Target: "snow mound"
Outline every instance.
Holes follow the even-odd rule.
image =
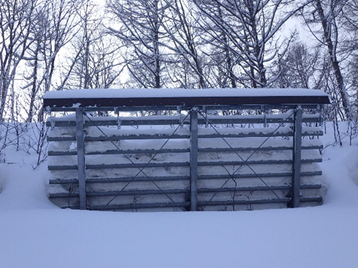
[[[358,152],[358,148],[352,148],[345,158],[344,161],[345,165],[347,168],[349,172],[350,177],[354,182],[357,186],[358,184],[358,156],[357,158]]]

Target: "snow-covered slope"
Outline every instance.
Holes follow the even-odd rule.
[[[155,213],[129,213],[62,210],[53,205],[46,197],[45,183],[47,175],[46,163],[35,170],[31,169],[36,157],[20,152],[16,152],[11,148],[6,149],[6,163],[0,164],[0,173],[3,189],[0,195],[0,266],[6,268],[57,268],[68,267],[81,268],[100,267],[115,268],[120,267],[157,268],[162,267],[179,268],[239,267],[261,268],[265,267],[316,268],[358,268],[358,187],[354,182],[358,177],[358,140],[354,140],[353,145],[329,146],[324,150],[322,168],[329,188],[324,204],[317,207],[308,208],[229,212],[177,212]],[[333,134],[329,133],[322,138],[327,145],[332,143]]]

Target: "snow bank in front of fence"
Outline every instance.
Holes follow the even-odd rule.
[[[333,142],[333,134],[330,130],[322,139],[327,147],[323,151],[323,161],[321,165],[325,179],[330,185],[326,200],[322,206],[296,209],[276,209],[256,211],[223,212],[153,213],[122,213],[68,210],[61,210],[48,201],[44,184],[49,175],[45,163],[36,171],[30,166],[36,162],[36,154],[28,155],[13,148],[6,148],[7,163],[0,163],[0,177],[6,179],[6,184],[0,196],[0,229],[2,233],[0,243],[0,253],[1,267],[52,268],[62,268],[68,266],[79,268],[117,267],[146,268],[169,267],[174,268],[207,268],[230,267],[260,268],[264,267],[287,268],[317,267],[332,268],[356,268],[358,261],[358,213],[358,187],[350,178],[356,179],[354,164],[357,158],[357,138],[350,147],[348,139],[343,140],[345,146],[330,146]],[[349,171],[346,165],[350,159],[353,170]],[[341,124],[342,134],[344,130]]]

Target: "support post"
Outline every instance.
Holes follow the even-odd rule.
[[[86,192],[86,178],[85,155],[84,132],[84,125],[83,110],[80,108],[76,108],[76,131],[77,151],[77,155],[78,177],[79,189],[80,209],[84,211],[87,207]]]
[[[294,208],[299,207],[300,203],[300,185],[301,159],[302,136],[302,110],[301,106],[298,106],[295,111],[294,114],[294,122],[293,145],[293,169],[292,192],[292,202],[291,206]]]
[[[191,143],[190,150],[190,210],[193,211],[197,211],[197,179],[198,175],[197,171],[198,167],[198,112],[197,108],[194,107],[191,111],[190,118],[190,130],[191,134],[190,145]]]

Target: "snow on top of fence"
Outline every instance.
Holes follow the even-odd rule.
[[[61,91],[53,91],[45,93],[44,98],[44,107],[69,108],[74,109],[78,107],[122,107],[127,109],[130,107],[152,107],[160,108],[167,107],[172,107],[219,106],[258,105],[275,105],[320,104],[325,104],[329,103],[328,95],[322,91],[310,89],[277,89],[266,88],[264,89],[237,89],[228,88],[224,89],[84,89]]]
[[[327,97],[327,94],[319,90],[299,88],[240,88],[232,89],[234,88],[212,89],[166,89],[160,88],[162,89],[80,89],[60,91],[52,91],[46,92],[43,98],[46,99],[53,99],[72,98],[76,99],[89,98],[149,98],[157,97],[158,98],[169,97],[247,97],[260,97],[285,96],[289,97],[296,96],[316,96]]]

